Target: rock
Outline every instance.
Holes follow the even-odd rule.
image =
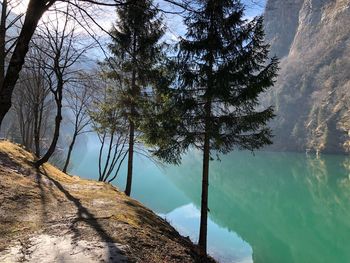
[[[350,38],[350,2],[346,0],[290,0],[286,1],[274,0],[268,0],[265,12],[266,36],[268,41],[271,45],[271,55],[276,54],[281,59],[279,76],[275,85],[262,100],[265,105],[271,104],[275,106],[277,116],[272,125],[275,137],[272,149],[283,150],[304,151],[308,149],[315,152],[340,153],[346,153],[350,151],[348,146],[350,141],[349,131],[350,123]]]

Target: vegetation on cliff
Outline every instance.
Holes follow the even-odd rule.
[[[273,148],[281,150],[306,151],[336,153],[350,153],[350,83],[349,79],[350,63],[350,47],[349,42],[350,28],[346,25],[350,23],[350,5],[348,0],[329,0],[325,1],[307,0],[280,1],[276,0],[268,0],[265,13],[265,20],[267,40],[271,43],[271,54],[275,54],[281,58],[279,77],[274,90],[270,92],[267,101],[275,105],[277,118],[273,124],[273,128],[276,135]]]

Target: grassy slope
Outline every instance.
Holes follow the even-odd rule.
[[[108,243],[117,243],[122,245],[123,252],[130,262],[199,262],[199,258],[194,245],[187,239],[180,236],[169,224],[138,202],[126,196],[111,185],[90,180],[86,180],[66,175],[50,164],[46,164],[40,171],[32,167],[33,155],[24,150],[20,146],[4,141],[0,141],[0,251],[7,249],[17,240],[24,242],[34,235],[45,234],[56,236],[73,235],[76,240],[98,241]]]

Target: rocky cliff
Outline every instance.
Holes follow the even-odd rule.
[[[350,0],[268,0],[265,11],[266,37],[271,46],[271,54],[279,57],[281,61],[279,76],[276,83],[265,99],[267,103],[272,103],[276,109],[277,117],[272,125],[274,130],[275,136],[273,148],[279,150],[306,151],[336,153],[350,153],[350,147]]]

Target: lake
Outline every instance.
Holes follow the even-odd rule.
[[[220,262],[250,263],[343,263],[350,262],[350,158],[345,156],[323,155],[318,158],[299,153],[284,153],[258,152],[253,155],[248,152],[234,152],[210,164],[209,199],[208,246],[209,254]],[[138,200],[171,223],[182,235],[188,236],[196,243],[199,229],[201,182],[201,153],[194,151],[186,155],[181,166],[158,167],[147,159],[136,158],[132,193],[132,197]],[[98,145],[90,144],[82,150],[77,149],[74,155],[72,173],[95,180],[98,176],[97,164]],[[125,190],[125,168],[115,183],[120,189]]]

